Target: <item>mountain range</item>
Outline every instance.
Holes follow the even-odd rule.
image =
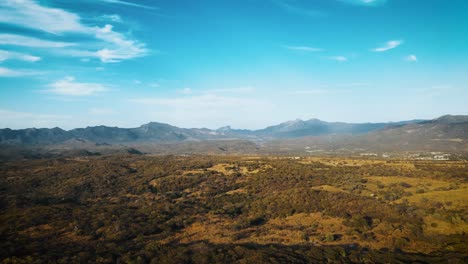
[[[333,134],[338,135],[349,134],[353,135],[366,133],[377,130],[407,124],[413,124],[425,121],[423,120],[415,120],[390,123],[357,123],[329,122],[322,121],[318,119],[302,120],[299,119],[285,122],[259,130],[233,129],[229,126],[224,127],[214,130],[203,128],[181,128],[167,124],[155,122],[151,122],[135,128],[125,128],[102,126],[98,126],[82,128],[78,128],[67,131],[60,128],[32,128],[15,130],[9,129],[0,129],[0,143],[7,144],[42,145],[62,143],[68,140],[77,139],[100,143],[157,142],[172,142],[193,141],[223,139],[249,139],[257,141],[276,139],[281,138],[285,139],[312,136],[328,135]]]
[[[285,140],[272,140],[267,145],[270,151],[278,149],[287,149],[289,152],[303,150],[310,147],[310,151],[319,150],[337,151],[350,150],[372,151],[381,152],[422,151],[468,152],[468,116],[453,116],[447,115],[435,119],[416,122],[404,122],[400,124],[389,125],[381,129],[355,135],[346,134],[332,134],[324,136],[310,136],[298,138],[293,138]]]
[[[167,124],[153,122],[134,128],[126,128],[99,126],[73,129],[68,131],[60,128],[33,128],[14,130],[8,128],[0,130],[0,144],[12,146],[43,146],[64,144],[89,143],[100,145],[123,144],[180,144],[192,142],[192,146],[199,142],[225,142],[231,140],[242,140],[252,142],[262,147],[274,149],[302,149],[306,145],[312,148],[335,150],[344,148],[348,149],[397,150],[440,150],[463,151],[468,150],[467,144],[468,136],[468,116],[459,116],[447,115],[431,120],[415,120],[385,123],[358,123],[328,122],[317,119],[303,120],[299,119],[285,122],[258,130],[234,129],[228,126],[214,130],[205,128],[181,128]]]

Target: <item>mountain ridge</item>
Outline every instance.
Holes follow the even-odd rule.
[[[258,130],[237,129],[227,126],[216,129],[198,128],[182,128],[168,124],[156,122],[150,122],[134,128],[124,128],[104,126],[89,126],[85,128],[76,128],[67,131],[57,127],[53,128],[32,128],[13,130],[8,128],[0,130],[0,144],[7,145],[39,146],[44,145],[70,144],[74,145],[78,142],[88,142],[94,144],[111,144],[172,143],[229,140],[247,140],[258,143],[279,140],[285,144],[291,144],[296,148],[310,141],[327,149],[333,144],[339,147],[355,148],[361,146],[365,146],[370,149],[376,146],[386,149],[399,145],[403,142],[415,148],[428,149],[436,144],[438,148],[454,145],[451,149],[458,149],[458,142],[465,142],[468,138],[468,116],[445,115],[431,120],[412,120],[396,122],[366,123],[328,122],[315,118],[307,120],[297,119],[284,122]],[[331,145],[329,138],[333,138],[335,142]],[[428,147],[419,147],[423,145]]]
[[[390,123],[368,123],[358,124],[339,122],[328,122],[313,118],[305,121],[299,119],[283,122],[277,125],[269,126],[263,129],[254,130],[242,129],[234,129],[229,126],[222,127],[215,130],[204,128],[182,128],[165,123],[155,122],[150,122],[134,128],[122,128],[114,126],[107,126],[103,125],[95,126],[88,126],[84,128],[75,128],[68,131],[58,127],[50,128],[41,128],[11,129],[10,128],[0,129],[0,143],[7,144],[20,144],[33,145],[54,144],[59,143],[76,138],[83,139],[98,143],[109,142],[109,143],[122,142],[144,141],[159,142],[175,142],[195,140],[225,139],[230,138],[255,139],[260,140],[264,139],[285,138],[292,138],[304,136],[312,136],[332,133],[345,134],[357,134],[372,131],[376,129],[381,128]],[[406,122],[415,122],[413,121],[403,121]]]

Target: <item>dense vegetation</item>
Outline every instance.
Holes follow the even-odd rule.
[[[300,158],[201,156],[171,156],[111,155],[7,162],[0,164],[0,259],[5,263],[55,262],[140,263],[257,263],[364,262],[398,263],[415,262],[439,262],[466,263],[468,259],[467,237],[468,223],[468,164],[464,161],[441,162],[330,158]]]

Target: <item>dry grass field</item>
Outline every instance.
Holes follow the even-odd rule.
[[[178,263],[182,262],[205,263],[224,262],[253,263],[276,262],[300,263],[329,261],[334,262],[442,262],[463,263],[468,260],[468,163],[464,161],[428,161],[361,159],[338,157],[303,157],[173,156],[112,155],[101,157],[82,157],[67,159],[49,159],[2,163],[0,167],[1,205],[0,225],[1,244],[0,257],[3,263],[54,262],[69,262]]]

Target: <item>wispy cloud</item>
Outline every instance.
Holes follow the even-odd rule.
[[[13,77],[25,75],[20,71],[19,71],[3,67],[0,67],[0,77]]]
[[[84,57],[95,57],[106,63],[111,62],[118,62],[124,60],[140,57],[147,55],[149,51],[144,44],[121,33],[114,31],[112,25],[108,24],[103,27],[85,25],[81,23],[81,16],[61,9],[42,6],[34,1],[30,0],[14,1],[16,0],[7,0],[0,3],[0,22],[14,25],[36,30],[57,34],[55,38],[60,38],[63,33],[81,34],[89,38],[94,38],[96,43],[78,45],[78,43],[73,44],[69,43],[52,41],[12,34],[0,34],[0,44],[47,48],[62,48],[70,46],[76,46],[73,50],[63,49],[60,51],[54,50],[55,53],[64,55]],[[128,2],[120,1],[109,1],[121,4]],[[113,15],[111,19],[118,20],[120,17]]]
[[[412,62],[416,62],[418,61],[418,57],[417,59],[416,55],[412,55],[414,54],[410,55],[409,55],[404,58],[406,61]]]
[[[356,5],[369,6],[377,6],[385,4],[388,1],[386,0],[338,0],[345,3]]]
[[[401,40],[393,40],[386,42],[383,46],[376,48],[372,49],[372,51],[377,52],[383,52],[396,48],[402,44],[403,44],[403,41]]]
[[[0,62],[1,62],[12,59],[30,62],[36,62],[40,60],[41,60],[41,58],[37,56],[30,55],[28,54],[10,51],[2,50],[0,50]]]
[[[4,67],[0,67],[0,77],[19,77],[23,76],[36,75],[42,73],[38,71],[27,70],[24,70],[12,69]]]
[[[104,85],[96,83],[84,83],[76,82],[74,77],[68,76],[51,84],[50,84],[48,89],[44,91],[47,92],[59,95],[72,96],[88,96],[93,95],[104,92],[108,90]]]
[[[301,6],[294,4],[295,0],[272,0],[274,4],[275,4],[280,7],[284,10],[288,12],[300,15],[312,17],[324,17],[328,15],[327,13],[321,10],[314,9]]]
[[[45,7],[40,5],[34,1],[30,0],[4,0],[0,2],[0,22],[18,25],[27,28],[35,28],[35,29],[55,34],[63,32],[77,32],[86,31],[86,29],[80,22],[80,17],[73,13],[68,12],[62,9]]]
[[[113,26],[108,24],[101,28],[97,28],[95,32],[95,37],[113,45],[112,47],[99,50],[95,53],[98,58],[103,62],[118,62],[122,60],[135,58],[144,56],[148,54],[148,49],[146,49],[144,44],[134,40],[127,39],[123,34],[113,31]]]
[[[74,43],[60,42],[54,41],[50,41],[36,38],[32,37],[28,37],[19,35],[9,34],[0,34],[0,45],[25,46],[24,47],[47,48],[60,48],[72,46],[77,45]]]
[[[344,56],[332,56],[328,58],[331,60],[332,60],[340,62],[344,62],[348,61],[348,58]]]
[[[286,46],[287,49],[295,51],[308,52],[316,52],[323,51],[323,49],[319,48],[312,47],[308,46]]]
[[[117,14],[112,14],[110,15],[102,15],[96,18],[97,20],[102,21],[118,23],[123,23],[123,19]]]
[[[136,3],[119,0],[99,0],[99,1],[112,4],[116,4],[128,6],[141,8],[155,10],[160,9],[157,7],[149,6],[145,5],[137,4]]]

